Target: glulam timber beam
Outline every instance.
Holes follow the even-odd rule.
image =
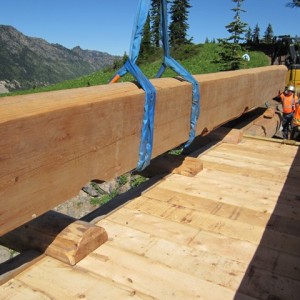
[[[138,160],[141,127],[144,107],[144,92],[135,83],[122,83],[18,96],[0,98],[0,236],[53,208],[57,205],[75,196],[86,183],[95,179],[107,181],[135,168]],[[200,86],[201,99],[200,116],[197,126],[197,135],[203,135],[215,128],[274,97],[278,91],[284,88],[287,69],[283,66],[270,66],[259,68],[200,75],[194,75]],[[157,99],[155,113],[153,158],[175,147],[188,140],[192,92],[191,84],[174,78],[151,79],[157,90]]]

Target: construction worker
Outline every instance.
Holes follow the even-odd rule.
[[[297,133],[297,137],[299,140],[300,134],[300,101],[299,99],[295,106],[295,111],[293,116],[292,125],[291,139],[295,139]]]
[[[280,97],[282,105],[282,117],[283,137],[284,139],[288,139],[289,131],[289,130],[291,126],[295,109],[296,102],[298,102],[298,98],[295,94],[295,87],[291,85],[289,86],[288,86],[284,92],[280,94]]]

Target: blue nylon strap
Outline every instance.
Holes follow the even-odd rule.
[[[150,164],[152,153],[153,140],[154,128],[154,119],[156,96],[156,89],[152,84],[145,76],[136,64],[133,64],[129,59],[125,64],[126,69],[134,76],[144,90],[146,94],[145,96],[144,113],[142,127],[142,131],[140,145],[139,160],[136,169],[140,171]]]
[[[133,63],[136,63],[139,53],[142,39],[143,35],[144,26],[146,22],[149,13],[150,7],[150,0],[140,0],[138,6],[135,22],[133,28],[130,47],[129,58]]]
[[[161,0],[160,12],[161,16],[160,20],[161,30],[161,34],[163,47],[164,51],[164,55],[170,57],[169,39],[168,32],[168,24],[167,20],[168,16],[167,5],[167,0]]]
[[[184,147],[186,148],[191,144],[195,137],[196,133],[196,127],[197,123],[200,113],[200,98],[199,85],[198,83],[190,73],[175,60],[173,58],[169,57],[165,57],[164,60],[164,64],[169,67],[173,69],[176,73],[183,77],[188,82],[192,83],[192,105],[190,117],[190,128],[189,139],[185,145]]]
[[[125,75],[128,72],[132,74],[145,92],[145,99],[143,120],[139,153],[139,158],[136,169],[140,171],[150,164],[152,153],[153,142],[154,126],[154,117],[156,97],[156,92],[155,88],[142,72],[136,64],[138,57],[144,28],[148,15],[150,7],[150,0],[140,0],[138,6],[136,17],[132,33],[131,43],[129,57],[122,68],[117,71],[113,78],[117,75],[121,77]]]
[[[125,66],[125,65],[119,69],[114,76],[118,74],[120,77],[125,76],[128,71],[126,67]]]
[[[175,60],[171,57],[170,53],[169,42],[168,30],[167,17],[167,0],[161,0],[161,32],[162,40],[164,51],[164,60],[161,67],[157,73],[156,77],[161,77],[167,66],[171,68],[178,74],[184,78],[188,82],[192,83],[192,106],[190,118],[190,129],[189,138],[188,142],[183,146],[186,148],[191,144],[195,137],[197,121],[199,117],[200,113],[200,90],[198,82],[194,78],[188,71]]]
[[[121,77],[125,75],[128,72],[132,74],[145,92],[145,99],[143,120],[139,154],[139,158],[136,169],[140,171],[150,164],[152,154],[154,127],[154,120],[156,96],[156,92],[155,88],[149,80],[145,76],[136,64],[140,49],[144,26],[148,16],[150,8],[150,0],[139,0],[137,12],[132,34],[129,57],[125,64],[116,73],[113,78],[117,75]],[[190,130],[189,139],[185,146],[185,147],[189,146],[195,137],[196,126],[200,111],[200,96],[198,83],[190,73],[186,70],[176,61],[170,55],[167,19],[168,15],[167,10],[167,0],[161,0],[161,31],[164,54],[164,60],[160,69],[156,77],[161,77],[167,66],[170,67],[187,81],[191,83],[193,87],[192,94],[193,92],[192,107],[190,121]]]

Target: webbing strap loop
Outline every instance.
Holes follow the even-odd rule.
[[[142,72],[138,66],[129,59],[125,63],[123,67],[117,72],[113,78],[118,77],[124,76],[128,72],[135,78],[145,92],[144,114],[143,117],[141,135],[140,147],[139,154],[139,158],[136,169],[140,171],[149,165],[151,160],[153,143],[154,125],[154,119],[156,96],[156,90],[155,88]],[[112,78],[111,82],[114,80]]]
[[[145,99],[144,112],[140,145],[139,158],[136,169],[140,171],[149,165],[151,159],[153,143],[154,125],[154,119],[156,96],[156,92],[155,88],[142,72],[136,64],[140,49],[144,26],[148,17],[150,6],[150,0],[139,0],[138,8],[132,34],[129,57],[124,66],[119,69],[110,81],[112,83],[117,81],[120,77],[124,76],[127,72],[131,73],[145,91]],[[192,107],[190,121],[190,130],[189,139],[185,146],[188,147],[195,137],[196,126],[200,111],[200,100],[199,87],[198,83],[190,73],[181,66],[178,62],[173,59],[170,55],[167,19],[167,0],[161,0],[161,25],[162,41],[164,52],[164,59],[161,67],[156,77],[160,77],[168,66],[172,68],[175,72],[184,78],[188,82],[192,83],[193,88],[192,92],[193,94]]]
[[[140,171],[150,164],[152,153],[153,140],[154,128],[154,119],[156,96],[156,89],[152,84],[145,76],[136,64],[134,64],[128,59],[125,64],[126,69],[132,74],[141,86],[145,92],[144,116],[143,117],[141,138],[140,145],[139,160],[136,169]]]
[[[161,77],[166,68],[169,67],[186,80],[192,84],[192,106],[190,118],[190,128],[189,139],[187,143],[186,143],[184,147],[188,147],[194,139],[196,134],[196,129],[197,121],[199,117],[200,113],[200,90],[198,82],[194,78],[189,72],[174,59],[170,56],[169,39],[168,33],[167,14],[167,0],[161,0],[161,33],[164,52],[164,60],[156,76],[157,78]]]
[[[163,73],[167,66],[174,70],[174,71],[186,80],[192,84],[192,105],[190,117],[190,128],[189,139],[185,145],[184,147],[186,148],[191,144],[195,137],[196,133],[196,127],[197,123],[200,113],[200,94],[199,89],[200,91],[199,85],[198,83],[190,73],[175,60],[173,58],[165,56],[164,61],[157,75],[160,75]]]
[[[110,82],[115,82],[120,77],[124,76],[128,72],[132,74],[145,92],[144,112],[142,126],[140,146],[139,154],[139,158],[136,169],[140,171],[150,164],[152,153],[153,142],[154,126],[154,117],[156,97],[156,92],[155,88],[142,72],[136,64],[140,49],[144,26],[148,17],[150,6],[150,0],[140,0],[138,6],[136,17],[132,33],[129,57],[122,68],[118,70],[111,80]]]
[[[140,0],[138,6],[135,22],[133,28],[131,40],[131,42],[129,54],[129,60],[133,62],[135,64],[137,60],[139,55],[141,43],[143,35],[144,26],[147,20],[150,8],[150,0]]]

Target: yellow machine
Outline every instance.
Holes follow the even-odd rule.
[[[291,85],[295,86],[296,94],[300,95],[300,56],[299,52],[300,46],[300,37],[291,37],[288,35],[283,36],[279,36],[274,38],[274,43],[275,47],[273,52],[271,64],[283,64],[287,66],[288,70],[286,81],[286,86]]]
[[[297,96],[298,95],[300,94],[300,64],[296,64],[291,66],[290,66],[288,71],[287,78],[287,85],[291,85],[295,86]]]

